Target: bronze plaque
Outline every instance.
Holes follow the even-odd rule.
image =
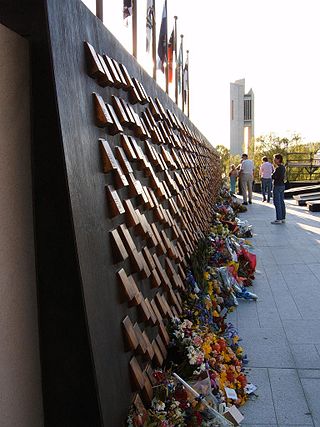
[[[129,363],[131,375],[132,375],[133,382],[135,389],[141,390],[143,388],[145,380],[142,370],[136,358],[134,357],[133,356]]]
[[[137,338],[134,330],[133,325],[129,317],[130,316],[126,316],[122,323],[124,334],[126,345],[127,350],[130,351],[134,351],[137,349],[138,345],[138,340]]]
[[[103,169],[103,173],[107,173],[118,168],[118,163],[115,158],[112,150],[107,140],[100,138],[99,141],[100,150],[102,159]]]
[[[93,93],[93,98],[95,117],[95,121],[97,126],[100,127],[107,127],[111,128],[115,125],[114,124],[113,120],[109,112],[103,99],[99,94],[95,93]]]
[[[127,252],[119,234],[117,229],[115,229],[110,231],[111,239],[114,250],[113,253],[114,258],[116,262],[122,261],[126,260],[129,256],[128,252]]]

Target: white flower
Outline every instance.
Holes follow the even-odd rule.
[[[179,330],[175,330],[173,334],[174,335],[178,338],[182,338],[183,340],[184,336],[184,332]]]
[[[152,403],[152,407],[158,412],[161,412],[165,410],[165,403],[159,400],[153,399]]]
[[[187,329],[185,328],[190,329],[192,326],[192,322],[187,319],[185,319],[182,324],[181,326],[183,329]]]

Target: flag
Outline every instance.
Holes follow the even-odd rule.
[[[170,83],[172,83],[173,77],[173,54],[175,50],[175,38],[174,29],[173,29],[169,40],[168,47],[168,79]]]
[[[158,68],[160,68],[164,73],[164,65],[167,61],[167,7],[166,0],[165,0],[164,5],[160,30],[158,45],[158,50],[159,64]]]
[[[152,36],[153,22],[154,13],[153,4],[153,0],[147,0],[147,4],[146,23],[146,51],[149,52],[150,50]]]
[[[188,64],[189,60],[187,55],[183,73],[184,85],[184,101],[186,104],[187,100],[187,95],[189,91],[189,75]]]
[[[181,40],[180,45],[179,52],[177,60],[177,65],[178,83],[178,87],[179,95],[181,92],[182,80],[181,76],[182,72],[183,49],[182,42]]]
[[[132,16],[132,0],[124,0],[123,3],[123,18],[125,22],[126,26],[127,25],[129,16]]]

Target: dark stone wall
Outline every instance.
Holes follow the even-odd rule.
[[[159,99],[163,106],[173,112],[194,134],[183,131],[185,140],[189,140],[198,151],[193,152],[186,145],[182,150],[193,158],[199,158],[203,167],[201,182],[193,174],[186,192],[191,199],[189,221],[194,238],[180,263],[172,263],[179,277],[178,265],[185,267],[191,247],[204,229],[210,216],[210,210],[220,179],[218,156],[205,138],[95,16],[78,0],[29,1],[5,2],[1,21],[30,40],[32,72],[33,179],[41,355],[45,420],[46,426],[119,426],[124,424],[127,410],[133,395],[140,388],[133,384],[128,365],[134,353],[142,370],[149,364],[147,358],[128,350],[124,344],[122,321],[127,315],[145,331],[151,341],[158,336],[158,327],[141,318],[141,307],[130,306],[123,296],[115,275],[122,268],[134,278],[143,296],[151,301],[159,291],[174,306],[163,283],[157,290],[151,287],[149,278],[144,279],[132,270],[132,261],[115,262],[109,231],[117,228],[127,220],[125,214],[111,218],[105,190],[106,185],[117,186],[114,173],[104,173],[98,139],[107,139],[113,151],[120,143],[120,135],[111,136],[106,129],[97,127],[93,106],[92,93],[96,92],[109,104],[112,94],[129,102],[127,91],[113,87],[101,87],[88,74],[83,41],[89,42],[98,53],[104,53],[126,66],[130,75],[142,83],[149,97]],[[155,219],[155,213],[130,194],[130,190],[126,187],[116,189],[121,200],[131,200],[135,208],[144,213],[149,224],[155,223],[159,231],[165,230],[171,242],[175,242],[173,231]],[[134,175],[145,186],[150,187],[150,179],[140,164],[133,163]],[[146,240],[129,229],[139,254],[146,244]],[[137,103],[132,107],[140,115],[148,106]],[[158,169],[157,178],[164,181],[164,172]],[[168,199],[160,203],[169,212]],[[134,135],[133,129],[125,129],[125,134]],[[136,139],[145,153],[145,143]],[[165,255],[158,257],[164,268]],[[145,388],[140,394],[147,401]],[[176,288],[172,291],[178,295],[180,291]],[[153,144],[159,153],[160,146]]]

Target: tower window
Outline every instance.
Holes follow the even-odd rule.
[[[245,100],[244,101],[244,119],[245,121],[252,120],[252,118],[251,111],[252,113],[251,99],[247,99]]]

